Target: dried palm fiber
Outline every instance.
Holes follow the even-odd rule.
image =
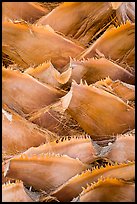
[[[134,129],[135,115],[135,109],[127,104],[123,100],[116,96],[106,91],[96,87],[93,85],[89,86],[85,84],[85,86],[82,82],[79,86],[76,82],[73,82],[71,88],[71,89],[68,93],[68,94],[61,98],[63,108],[73,117],[88,134],[90,134],[91,138],[97,140],[100,138],[104,139],[103,138],[103,134],[104,135],[109,138],[111,134],[112,135],[120,134],[128,131]]]
[[[49,26],[38,26],[25,23],[5,22],[3,22],[2,27],[2,51],[6,54],[23,68],[27,68],[31,66],[36,66],[46,61],[46,60],[50,60],[57,69],[63,71],[62,69],[69,61],[69,56],[75,57],[76,56],[81,53],[84,49],[80,46],[69,40],[54,32],[54,30]]]
[[[120,64],[122,65],[122,64],[126,67],[127,65],[127,68],[131,73],[135,75],[135,68],[134,70],[135,66],[135,47],[129,51],[123,58],[123,59]]]
[[[122,3],[116,11],[116,15],[119,22],[122,23],[120,22],[124,23],[128,20],[134,23],[135,23],[135,2],[120,2]]]
[[[34,146],[35,147],[40,145],[43,143],[55,140],[56,137],[57,139],[57,135],[56,135],[45,129],[46,130],[43,130],[36,125],[28,121],[24,118],[19,115],[15,112],[7,107],[8,106],[3,106],[2,113],[2,153],[3,159],[7,158],[13,155],[15,155],[22,152],[26,150],[30,147]]]
[[[45,128],[60,136],[72,136],[77,135],[77,136],[86,134],[84,132],[84,131],[79,125],[70,115],[65,112],[64,111],[61,104],[61,101],[59,101],[55,103],[40,109],[37,111],[28,115],[27,114],[27,119],[32,122],[40,126],[41,127]]]
[[[120,179],[112,178],[101,178],[95,183],[90,184],[92,185],[88,185],[86,189],[83,189],[83,191],[80,195],[79,200],[79,202],[93,202],[91,201],[98,202],[135,202],[135,184],[126,182]]]
[[[72,199],[76,197],[82,192],[82,187],[86,188],[87,184],[89,184],[92,182],[96,182],[101,176],[105,178],[110,177],[114,178],[118,178],[126,180],[133,180],[135,177],[135,164],[131,162],[127,163],[123,164],[125,163],[118,165],[117,164],[111,165],[106,165],[104,168],[103,166],[99,168],[97,166],[90,170],[91,169],[82,172],[82,173],[73,177],[61,186],[51,193],[51,197],[52,196],[56,197],[59,201],[64,202],[68,202],[72,200]]]
[[[134,134],[129,134],[125,133],[124,135],[118,135],[115,141],[116,142],[110,143],[109,142],[109,146],[103,147],[101,150],[100,157],[102,158],[106,158],[110,160],[118,163],[122,163],[128,161],[135,161],[135,136],[132,135]]]
[[[28,157],[24,155],[24,154],[19,157],[12,158],[7,164],[7,168],[6,168],[4,173],[6,177],[23,180],[22,181],[30,186],[32,186],[36,189],[40,190],[40,189],[45,191],[48,193],[54,190],[65,182],[72,177],[77,174],[88,168],[90,166],[81,162],[80,160],[71,158],[68,156],[64,155],[60,156],[61,155],[52,154],[46,153],[48,154],[44,154],[33,156]]]
[[[47,15],[49,11],[46,7],[42,7],[41,4],[34,2],[3,2],[2,5],[2,21],[6,21],[7,19],[16,20],[23,20],[27,21],[31,23],[33,23],[41,17]]]
[[[40,82],[29,75],[24,73],[22,73],[17,70],[12,70],[3,68],[2,71],[2,102],[7,104],[10,108],[14,109],[19,112],[29,113],[37,110],[56,101],[66,93],[62,90],[58,90],[49,85],[41,83]]]
[[[127,21],[125,24],[121,24],[120,26],[116,27],[111,27],[106,30],[90,47],[85,50],[78,56],[77,57],[78,60],[85,58],[85,59],[93,57],[97,55],[104,55],[106,58],[111,59],[118,62],[123,66],[128,63],[126,56],[128,57],[129,53],[132,52],[132,58],[130,62],[131,67],[134,67],[134,59],[135,55],[134,51],[135,43],[135,24]]]
[[[39,201],[40,202],[61,202],[57,200],[58,199],[52,196],[48,196],[43,193],[44,194],[40,196]]]
[[[7,183],[2,185],[2,202],[33,202],[33,201],[25,191],[24,188],[23,183],[22,181],[18,181],[18,180],[14,183]]]
[[[72,158],[77,158],[81,161],[85,163],[91,163],[97,159],[97,155],[99,154],[100,150],[100,148],[91,140],[89,136],[83,136],[75,137],[77,136],[74,136],[70,137],[63,137],[59,139],[52,142],[47,143],[39,146],[40,147],[32,147],[23,153],[24,154],[30,157],[30,156],[37,155],[44,153],[51,153],[63,155],[67,155]]]
[[[49,84],[54,87],[59,87],[59,89],[62,85],[67,83],[72,73],[72,68],[68,68],[67,70],[62,73],[61,73],[56,69],[54,67],[50,61],[46,62],[43,62],[45,63],[39,65],[35,68],[29,67],[31,68],[26,69],[24,72],[36,78],[40,81],[44,83]]]
[[[126,101],[135,101],[135,86],[133,85],[128,84],[123,82],[119,80],[114,81],[109,77],[108,77],[103,80],[98,81],[94,84],[95,86],[103,89],[108,91],[109,92],[114,94]]]
[[[103,30],[105,30],[111,22],[111,16],[115,15],[115,11],[112,7],[111,3],[109,2],[64,2],[53,10],[47,15],[38,20],[37,23],[39,25],[49,25],[56,31],[58,31],[77,40],[85,46],[87,46],[90,41],[95,35]],[[63,23],[62,21],[63,18]]]
[[[78,84],[79,83],[81,79],[86,80],[88,84],[95,83],[95,82],[104,78],[108,76],[113,80],[117,80],[118,79],[122,81],[130,84],[134,84],[135,82],[135,76],[127,70],[115,63],[103,57],[103,58],[96,59],[94,58],[90,58],[86,60],[78,60],[70,59],[70,63],[67,66],[67,68],[72,68],[72,73],[69,81],[75,80]]]

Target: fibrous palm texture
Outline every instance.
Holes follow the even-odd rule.
[[[2,77],[2,156],[3,160],[2,167],[2,177],[3,181],[2,196],[4,202],[72,202],[133,202],[135,198],[135,127],[135,72],[134,67],[135,45],[135,2],[55,2],[51,3],[15,2],[4,2],[2,6],[2,50],[3,54]]]

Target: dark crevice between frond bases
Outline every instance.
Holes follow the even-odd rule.
[[[48,11],[51,11],[62,3],[64,2],[37,2],[41,4],[41,6],[43,6],[44,8],[44,6],[48,9],[50,10]]]
[[[5,68],[6,68],[10,65],[13,65],[14,63],[14,62],[9,56],[2,52],[2,63]]]
[[[91,163],[91,166],[95,168],[97,167],[98,168],[102,167],[106,167],[106,165],[114,165],[114,161],[113,163],[112,161],[105,158],[98,158],[98,159]]]

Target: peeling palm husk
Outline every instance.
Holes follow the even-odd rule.
[[[133,85],[128,84],[123,82],[119,80],[114,81],[109,77],[106,78],[106,79],[99,81],[94,84],[97,87],[102,88],[102,89],[107,91],[115,95],[116,95],[121,98],[128,103],[136,101],[135,100],[135,86]]]
[[[10,160],[7,164],[7,167],[4,173],[5,176],[10,178],[19,179],[26,183],[27,184],[34,187],[36,189],[40,190],[40,189],[45,191],[48,193],[54,190],[65,182],[73,176],[85,170],[89,167],[89,165],[82,163],[80,160],[71,158],[65,155],[59,156],[61,155],[51,154],[50,154],[46,153],[48,154],[44,154],[28,157],[24,155],[24,154],[19,157],[14,158]]]
[[[49,11],[46,7],[42,7],[39,3],[33,2],[3,2],[2,5],[2,21],[6,21],[7,19],[16,20],[24,20],[33,23],[38,19],[43,16],[49,13]]]
[[[76,39],[85,46],[86,45],[87,46],[91,39],[96,35],[103,31],[110,25],[111,21],[111,17],[116,15],[116,12],[114,11],[110,2],[65,2],[53,10],[47,15],[38,20],[37,23],[39,25],[49,25],[56,31],[58,31],[62,33],[67,36],[69,36],[75,39]],[[63,22],[62,24],[62,20],[63,18]]]
[[[127,133],[123,135],[118,135],[115,141],[116,142],[110,143],[108,144],[110,145],[103,148],[102,149],[100,155],[102,158],[106,158],[114,162],[120,163],[128,161],[135,161],[135,136],[132,135],[134,134],[127,134]]]
[[[72,74],[70,80],[70,81],[74,80],[78,83],[79,83],[81,79],[86,81],[89,84],[94,83],[99,80],[100,80],[109,76],[112,80],[120,80],[127,83],[131,84],[135,84],[135,76],[127,70],[126,69],[111,61],[103,57],[103,58],[96,59],[94,58],[90,58],[86,60],[75,60],[71,59],[69,64],[68,67],[71,68],[72,68]]]
[[[25,191],[24,188],[24,187],[22,182],[17,180],[15,183],[7,183],[2,185],[2,202],[34,202]]]
[[[32,147],[25,151],[24,154],[30,157],[30,156],[48,153],[51,153],[63,155],[67,155],[72,158],[77,158],[83,162],[84,163],[91,163],[97,159],[97,155],[99,154],[100,150],[98,146],[92,142],[89,136],[88,136],[80,135],[82,136],[63,137],[59,139],[52,142],[41,145],[38,147]]]
[[[40,145],[43,143],[55,140],[55,138],[58,136],[51,132],[45,129],[46,130],[43,130],[36,125],[28,121],[6,106],[4,106],[2,112],[2,153],[3,159],[5,159],[22,152],[33,146],[35,147]]]
[[[111,27],[105,31],[105,33],[98,38],[90,47],[85,50],[76,58],[79,59],[79,60],[85,58],[85,59],[90,58],[96,56],[100,56],[104,55],[109,59],[111,59],[120,63],[121,61],[124,66],[124,60],[126,64],[126,62],[127,62],[125,58],[126,54],[128,56],[129,53],[132,49],[132,57],[134,57],[135,53],[134,54],[135,40],[135,24],[127,21],[125,24],[122,24],[118,27]],[[131,59],[131,62],[133,62],[133,64],[130,63],[131,66],[134,67],[134,59]]]
[[[73,81],[71,89],[67,95],[66,95],[61,99],[63,108],[73,117],[88,134],[90,134],[91,138],[97,140],[102,137],[103,140],[103,135],[106,135],[106,138],[112,136],[126,132],[130,130],[134,129],[135,112],[134,108],[130,106],[118,97],[108,92],[94,86],[94,85],[90,86],[82,84],[79,85],[74,82]]]
[[[81,53],[84,49],[80,46],[56,33],[54,31],[49,25],[42,27],[44,26],[38,26],[26,23],[4,22],[3,21],[2,28],[2,51],[6,54],[10,56],[10,58],[11,58],[23,68],[27,68],[31,66],[36,66],[46,61],[46,60],[50,60],[53,64],[58,70],[62,70],[63,66],[65,66],[69,61],[69,56],[74,57]]]
[[[5,164],[7,164],[9,160],[7,158],[7,160],[2,162],[2,184],[13,181],[15,179],[11,179],[7,177],[5,177],[4,173],[7,165]]]
[[[109,165],[109,164],[104,167],[103,166],[99,167],[97,166],[92,169],[91,169],[84,171],[80,174],[73,177],[61,186],[54,191],[56,192],[52,192],[51,195],[55,197],[61,202],[69,202],[74,198],[76,198],[82,191],[82,187],[86,188],[87,184],[89,184],[92,182],[97,182],[97,181],[101,176],[104,178],[110,177],[115,178],[123,179],[127,181],[130,180],[130,181],[132,180],[133,181],[135,177],[135,166],[134,162],[128,162],[130,163],[117,164]]]
[[[9,107],[13,109],[13,108],[17,111],[21,113],[29,113],[37,110],[56,101],[62,96],[66,93],[62,90],[58,90],[49,85],[41,83],[39,81],[28,75],[20,72],[16,70],[12,70],[3,68],[2,71],[2,99],[3,103],[6,103]]]
[[[92,184],[87,186],[87,188],[83,190],[84,191],[80,194],[79,201],[80,202],[93,202],[91,201],[98,202],[135,202],[135,184],[125,182],[119,179],[113,178],[102,178],[98,180],[98,182]]]
[[[71,75],[72,71],[72,70],[73,69],[69,68],[65,71],[62,73],[61,73],[55,69],[51,62],[50,61],[48,62],[44,62],[44,63],[40,65],[35,68],[29,68],[25,70],[25,74],[26,73],[36,78],[40,81],[47,84],[51,85],[51,86],[60,88],[62,85],[67,83]]]

